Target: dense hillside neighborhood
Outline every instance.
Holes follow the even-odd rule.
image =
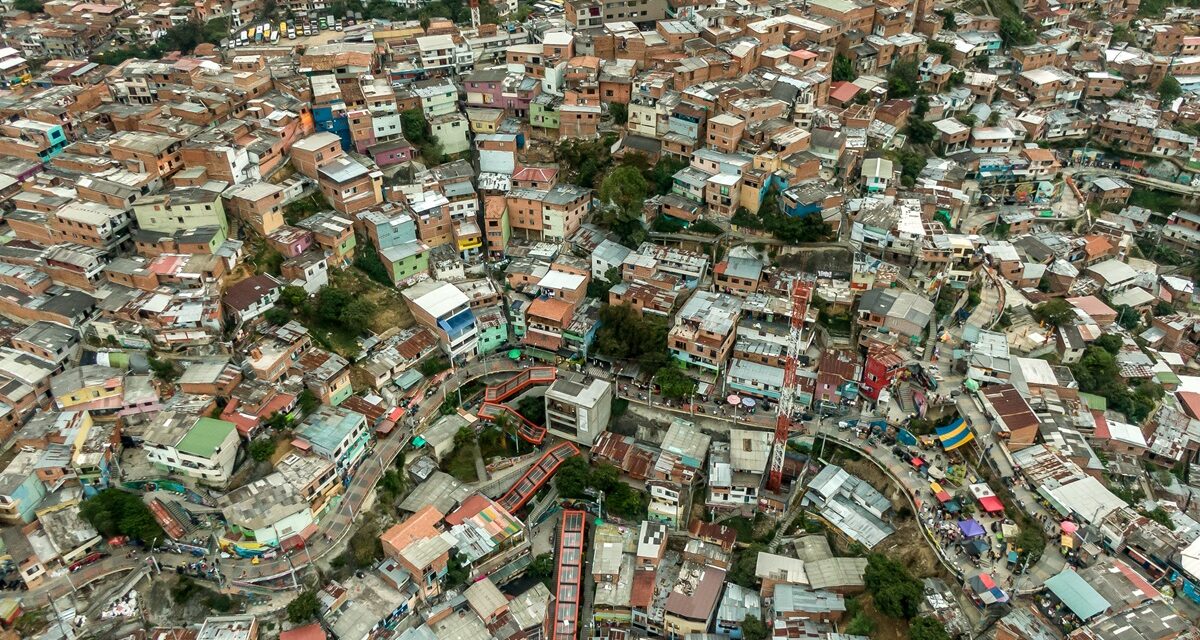
[[[0,640],[1200,640],[1200,291],[1200,6],[1184,0],[361,0],[186,0],[163,2],[7,0],[0,21]]]

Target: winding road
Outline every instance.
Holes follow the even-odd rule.
[[[321,520],[316,533],[309,539],[307,547],[270,560],[260,560],[258,565],[247,559],[226,559],[221,561],[221,571],[232,585],[290,589],[293,585],[290,576],[324,557],[337,548],[342,540],[353,533],[353,523],[370,493],[410,440],[402,432],[389,438],[376,441],[374,454],[365,460],[344,492],[336,511]],[[58,598],[104,578],[135,569],[147,561],[147,556],[128,558],[118,553],[73,573],[52,577],[36,588],[20,594],[27,609],[45,606],[53,598]],[[440,408],[446,396],[472,380],[495,374],[518,371],[526,367],[522,364],[505,358],[497,358],[473,363],[456,371],[430,396],[423,400],[416,415],[417,420],[423,421]],[[159,554],[159,561],[166,567],[195,559],[190,557]]]

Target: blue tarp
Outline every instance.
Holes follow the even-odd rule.
[[[905,429],[900,429],[897,434],[897,440],[901,443],[908,446],[915,446],[917,443],[917,439],[912,433]]]

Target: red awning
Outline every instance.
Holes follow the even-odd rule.
[[[382,422],[376,427],[375,432],[380,435],[383,436],[390,434],[397,424],[390,420],[386,420]]]
[[[911,464],[915,467],[919,467],[926,463],[920,458],[918,457],[912,457]]]
[[[939,501],[943,503],[948,502],[952,500],[952,496],[947,492],[943,490],[936,493],[935,496]]]
[[[1004,510],[1002,503],[997,496],[988,496],[979,499],[980,506],[985,512],[994,513],[1003,512]]]

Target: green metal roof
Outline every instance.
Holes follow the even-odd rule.
[[[175,448],[181,452],[202,457],[211,457],[219,446],[236,427],[233,423],[221,420],[205,417],[198,419],[189,431],[179,442]]]
[[[394,380],[395,384],[404,390],[407,390],[423,379],[423,375],[415,369],[411,369]]]
[[[1083,400],[1090,410],[1103,411],[1107,411],[1107,399],[1097,395],[1083,392],[1079,392],[1080,399]]]
[[[1045,586],[1068,608],[1081,619],[1085,621],[1105,611],[1112,605],[1081,577],[1075,572],[1069,569],[1065,570],[1045,581]]]

